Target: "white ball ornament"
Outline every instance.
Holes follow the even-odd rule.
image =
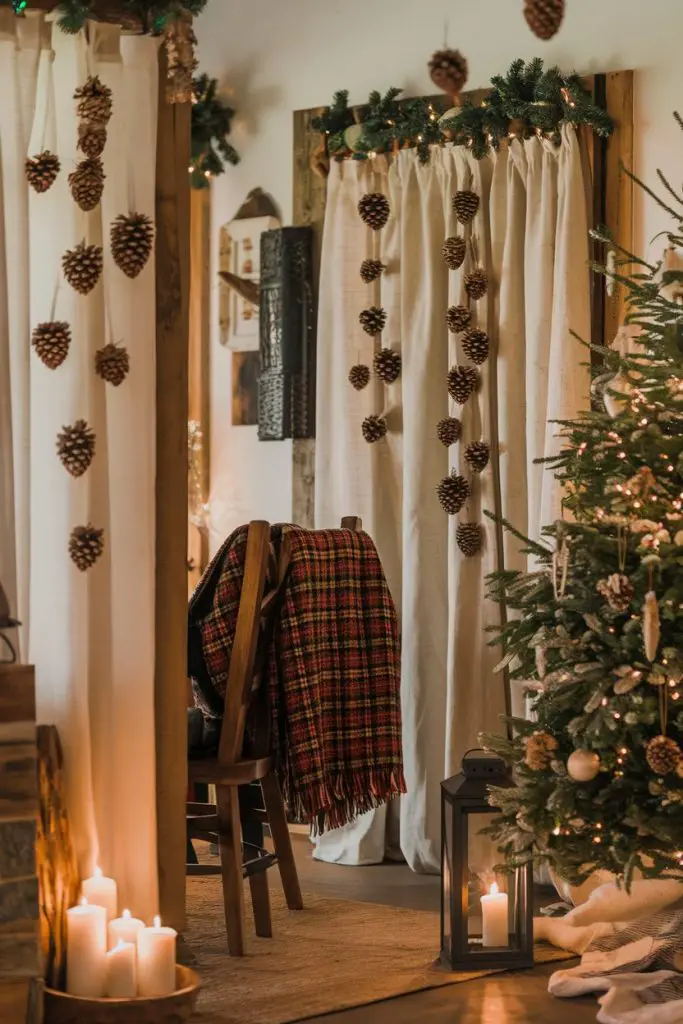
[[[588,782],[594,779],[597,775],[600,768],[600,758],[596,753],[583,749],[578,749],[571,754],[567,762],[567,769],[570,777],[576,781],[583,782]]]

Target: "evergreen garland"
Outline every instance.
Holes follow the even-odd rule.
[[[194,79],[194,101],[192,109],[191,146],[191,186],[198,189],[208,188],[210,178],[222,174],[226,164],[236,165],[241,158],[228,139],[235,111],[217,95],[218,82],[204,73]]]
[[[140,20],[146,33],[161,34],[169,23],[185,15],[198,16],[204,9],[209,0],[121,0],[122,8],[132,17]],[[89,18],[96,17],[96,0],[62,0],[58,8],[58,25],[64,31],[71,34],[79,33]]]
[[[354,123],[353,113],[348,106],[349,90],[341,90],[335,93],[332,105],[323,114],[312,119],[311,124],[312,129],[327,136],[327,146],[329,154],[335,154],[345,149],[346,145],[344,134],[347,128],[351,127]]]

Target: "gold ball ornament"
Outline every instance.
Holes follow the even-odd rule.
[[[569,757],[567,761],[567,770],[569,775],[574,781],[583,782],[588,782],[594,779],[597,775],[600,769],[600,759],[597,753],[584,749],[577,749]]]

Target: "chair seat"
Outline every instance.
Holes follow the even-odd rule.
[[[273,770],[273,761],[271,757],[240,761],[230,765],[224,764],[213,758],[190,760],[188,764],[188,777],[190,783],[198,783],[221,784],[235,786],[243,785],[262,780]]]

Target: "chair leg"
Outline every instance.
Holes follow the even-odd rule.
[[[267,872],[263,871],[251,876],[249,880],[256,935],[265,938],[272,938],[272,927]]]
[[[287,820],[284,802],[280,785],[275,773],[271,772],[261,783],[267,816],[275,851],[278,858],[278,865],[288,908],[293,911],[303,909],[303,903]]]
[[[219,786],[217,788],[217,811],[219,822],[219,839],[221,862],[221,867],[228,947],[231,956],[245,956],[244,933],[244,916],[243,867],[240,818],[237,786]]]

